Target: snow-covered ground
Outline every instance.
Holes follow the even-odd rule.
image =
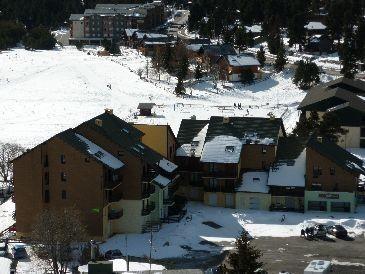
[[[320,223],[328,225],[339,224],[343,225],[349,232],[350,236],[365,236],[365,207],[358,207],[358,213],[353,214],[345,213],[330,213],[310,212],[305,214],[299,213],[289,213],[231,209],[206,206],[200,203],[189,202],[187,207],[188,211],[188,218],[183,219],[180,223],[172,224],[165,224],[159,232],[153,234],[153,249],[152,256],[156,259],[185,256],[188,255],[190,249],[196,251],[208,251],[214,253],[218,253],[224,250],[232,248],[236,237],[245,229],[254,237],[272,236],[273,237],[284,237],[299,236],[301,229],[316,223]],[[112,249],[120,249],[123,254],[128,254],[133,256],[148,257],[150,251],[149,244],[150,234],[131,234],[127,235],[127,246],[125,242],[126,235],[116,235],[100,246],[103,252]],[[212,222],[222,227],[214,228],[202,222]],[[281,222],[283,214],[286,216],[285,221]]]
[[[13,203],[11,198],[4,203],[0,205],[0,232],[8,228],[14,224],[15,222],[12,217],[13,214],[15,210],[15,204]]]
[[[272,112],[278,117],[283,117],[286,128],[290,131],[298,118],[297,106],[306,94],[292,84],[290,72],[275,74],[269,79],[254,85],[246,86],[239,84],[219,84],[217,91],[211,82],[203,82],[190,85],[187,89],[188,96],[176,97],[173,93],[177,79],[164,75],[159,83],[155,75],[151,78],[153,71],[149,69],[150,79],[140,79],[136,72],[140,68],[145,68],[148,60],[134,49],[122,48],[122,55],[117,57],[97,57],[94,48],[87,48],[83,51],[79,51],[74,47],[67,47],[49,51],[27,51],[23,49],[17,49],[1,52],[0,57],[0,115],[2,122],[0,126],[0,141],[17,142],[27,147],[31,147],[68,128],[73,127],[86,120],[103,112],[105,108],[113,108],[116,115],[130,121],[138,121],[133,118],[139,102],[154,102],[158,105],[155,109],[156,118],[140,119],[139,122],[162,123],[169,123],[176,134],[181,120],[195,115],[199,119],[206,119],[212,115],[251,116],[267,117],[268,112]],[[242,109],[233,108],[234,103],[241,103]],[[112,85],[110,90],[106,85]]]
[[[130,262],[129,265],[129,269],[128,273],[130,273],[142,271],[146,271],[150,270],[150,266],[149,263]],[[114,259],[113,261],[112,259],[113,265],[113,271],[127,271],[127,265],[126,260],[122,259]],[[153,264],[151,264],[151,270],[163,270],[166,268],[161,265]],[[88,271],[88,267],[89,266],[85,265],[80,267],[77,269],[81,272],[87,273]]]

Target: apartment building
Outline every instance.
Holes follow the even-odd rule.
[[[313,111],[317,112],[320,118],[326,113],[332,113],[336,115],[341,125],[347,131],[339,138],[338,145],[344,148],[365,148],[365,82],[361,80],[355,80],[343,78],[340,78],[324,84],[316,86],[309,91],[298,108],[308,118],[311,112]]]
[[[235,194],[242,183],[242,175],[246,172],[268,170],[275,160],[277,143],[279,137],[285,136],[285,131],[281,119],[273,118],[239,117],[222,117],[214,116],[207,120],[183,120],[180,126],[178,137],[179,147],[176,153],[176,161],[181,167],[182,185],[179,190],[187,197],[196,200],[202,200],[206,204],[213,206],[236,207],[236,199]]]
[[[86,9],[83,14],[71,14],[69,20],[71,25],[70,38],[70,44],[77,42],[77,41],[90,44],[94,43],[98,44],[104,39],[113,40],[120,40],[124,30],[133,28],[135,29],[148,30],[152,29],[162,24],[164,20],[164,7],[161,1],[155,1],[151,3],[141,4],[97,4],[94,9]]]
[[[105,239],[116,233],[139,233],[154,229],[158,229],[163,221],[168,219],[175,205],[174,197],[177,187],[178,174],[176,165],[165,157],[142,142],[144,133],[133,126],[116,117],[110,109],[106,112],[83,123],[75,128],[60,133],[30,150],[14,160],[14,186],[17,220],[17,232],[19,236],[26,236],[30,231],[36,215],[44,209],[51,208],[74,207],[80,211],[90,237],[98,239]]]

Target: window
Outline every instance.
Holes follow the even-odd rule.
[[[331,168],[330,169],[330,175],[335,175],[335,168],[333,167]]]
[[[66,181],[66,173],[65,172],[61,172],[61,181]]]
[[[64,190],[63,189],[61,193],[61,197],[64,201],[66,198],[66,191]]]
[[[47,172],[45,172],[44,177],[44,181],[45,185],[49,185],[49,173]]]
[[[265,146],[262,146],[262,154],[266,154],[267,152],[267,150]]]
[[[365,127],[362,127],[360,133],[360,137],[365,137]]]
[[[331,211],[336,212],[350,212],[351,208],[351,204],[348,202],[331,202]]]
[[[365,139],[360,139],[360,148],[365,148]]]
[[[319,211],[326,211],[327,209],[327,202],[325,201],[308,201],[308,210]]]
[[[45,155],[44,162],[44,167],[48,167],[49,164],[48,159],[48,155]]]
[[[322,189],[322,184],[315,182],[313,182],[311,186],[311,190],[314,191],[321,191]]]
[[[62,154],[61,157],[61,163],[64,164],[66,163],[66,159],[65,155]]]
[[[322,169],[318,166],[314,166],[313,169],[313,178],[318,178],[321,174],[322,176]]]
[[[85,160],[86,163],[90,163],[90,158],[88,157],[86,157]]]
[[[50,199],[50,195],[49,190],[45,190],[44,193],[44,201],[45,203],[49,203]]]
[[[217,179],[213,178],[212,178],[210,179],[209,180],[209,189],[212,191],[216,191],[218,187],[218,184]]]

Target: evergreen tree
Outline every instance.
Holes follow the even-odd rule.
[[[245,38],[245,42],[248,47],[253,47],[255,42],[254,39],[253,33],[250,31],[246,33]]]
[[[241,27],[237,29],[235,33],[234,41],[239,50],[240,53],[242,49],[245,48],[246,44],[246,33],[245,28]]]
[[[329,141],[337,142],[339,137],[339,135],[344,135],[347,131],[341,127],[341,125],[337,115],[332,112],[327,112],[322,116],[322,120],[319,122],[318,129],[318,135],[323,137],[324,138]]]
[[[164,49],[163,49],[159,47],[159,48],[156,49],[152,57],[152,66],[157,74],[158,74],[158,79],[160,82],[161,78],[161,72],[163,68],[164,59],[163,61],[164,55]]]
[[[283,43],[280,43],[280,47],[279,47],[276,59],[274,65],[274,69],[275,67],[276,72],[281,72],[284,68],[287,62],[287,60],[285,50]]]
[[[167,46],[164,51],[163,54],[163,68],[169,73],[173,72],[172,71],[171,60],[172,62],[172,50],[170,46]]]
[[[180,79],[179,78],[176,86],[175,89],[175,94],[180,95],[184,94],[185,92],[185,88],[182,80]]]
[[[200,64],[198,64],[195,69],[195,79],[201,79],[203,77]]]
[[[24,25],[21,24],[14,21],[10,21],[2,20],[4,21],[0,21],[0,50],[5,49],[16,46],[21,40],[25,34],[25,29]]]
[[[359,22],[355,37],[355,41],[356,53],[358,59],[361,60],[365,60],[365,18],[361,19],[360,18]]]
[[[342,66],[341,73],[347,78],[353,79],[357,73],[356,56],[357,53],[355,45],[355,41],[353,37],[352,28],[347,30],[345,36],[343,44],[341,45],[340,52],[340,57]]]
[[[241,82],[244,83],[252,83],[254,79],[254,74],[251,69],[244,69],[241,74],[240,76],[241,78]]]
[[[319,76],[320,72],[318,67],[315,63],[311,62],[304,62],[302,59],[298,64],[293,80],[293,83],[300,87],[300,88],[305,90],[310,88],[314,85],[320,82],[320,78]]]
[[[251,245],[249,236],[247,232],[243,231],[241,235],[237,238],[235,243],[236,251],[230,254],[228,259],[230,264],[234,269],[234,273],[247,274],[251,274],[263,266],[263,263],[259,261],[262,255],[261,251],[260,251]]]
[[[33,29],[24,37],[23,42],[24,45],[26,49],[45,50],[49,50],[54,48],[56,43],[56,40],[52,34],[44,27],[40,26]]]
[[[180,62],[179,60],[177,75],[178,79],[180,79],[182,81],[186,78],[188,73],[189,67],[189,61],[187,55],[183,55],[185,56],[182,56]]]
[[[260,46],[260,50],[258,51],[257,52],[256,56],[262,68],[265,64],[266,60],[265,52],[263,46]]]
[[[312,111],[309,118],[306,118],[306,116],[305,112],[302,112],[299,118],[299,120],[296,124],[296,126],[293,131],[293,134],[300,137],[309,137],[311,133],[312,133],[318,129],[319,125],[319,117],[317,112],[313,111]]]
[[[290,19],[288,27],[289,46],[296,44],[304,45],[306,36],[306,31],[304,27],[306,22],[305,19],[304,13],[297,13]]]

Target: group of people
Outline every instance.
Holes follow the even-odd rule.
[[[304,229],[301,229],[301,237],[308,238],[313,238],[314,236],[314,229],[313,227],[309,227],[308,229],[308,227]]]

